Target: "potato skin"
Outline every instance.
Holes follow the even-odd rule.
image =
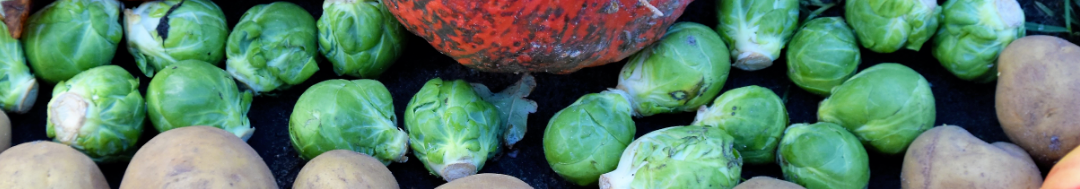
[[[1076,179],[1079,174],[1080,176],[1080,148],[1074,149],[1057,163],[1049,172],[1042,186],[1043,189],[1073,189],[1080,188],[1080,179]]]
[[[806,189],[799,185],[787,181],[765,176],[756,176],[734,187],[734,189]]]
[[[86,155],[66,145],[45,141],[36,141],[21,144],[13,147],[0,154],[0,179],[0,188],[53,188],[76,189],[109,189],[108,185],[103,174],[94,162]]]
[[[153,138],[137,151],[127,169],[120,185],[120,189],[169,188],[235,188],[274,189],[278,188],[272,174],[267,166],[256,152],[236,135],[214,127],[200,126],[190,126],[170,130],[159,134]]]
[[[479,174],[462,178],[456,179],[450,182],[437,187],[434,189],[534,189],[523,181],[517,178],[511,176],[499,174],[486,173],[484,174]]]
[[[1060,38],[1048,36],[1028,36],[1014,41],[1002,51],[998,61],[1000,75],[996,93],[996,109],[998,118],[1004,131],[1011,140],[1031,154],[1035,161],[1043,165],[1051,165],[1080,143],[1080,94],[1080,47]]]
[[[399,185],[389,169],[377,159],[367,155],[348,150],[334,150],[323,153],[309,161],[301,170],[294,182],[293,189],[347,188],[358,189],[398,189]]]
[[[10,120],[6,114],[7,113],[1,112],[0,113],[0,152],[2,152],[9,148],[11,145],[11,125]]]
[[[1006,188],[1010,189],[1039,188],[1042,183],[1041,173],[1029,156],[1018,148],[1008,143],[989,144],[975,137],[961,127],[953,126],[939,126],[925,132],[918,137],[907,151],[904,157],[901,175],[901,187],[905,189],[944,188]]]

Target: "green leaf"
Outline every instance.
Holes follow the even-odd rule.
[[[527,130],[527,122],[528,114],[536,112],[538,106],[536,102],[526,98],[536,86],[535,78],[529,74],[525,74],[518,82],[498,93],[492,93],[485,85],[477,83],[472,83],[474,91],[484,100],[494,105],[498,110],[501,119],[503,119],[503,128],[506,129],[503,135],[504,141],[506,146],[511,147],[523,138]]]

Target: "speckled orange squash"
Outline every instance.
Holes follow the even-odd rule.
[[[434,48],[455,59],[462,64],[482,71],[497,72],[531,72],[570,73],[585,67],[597,66],[622,60],[663,36],[666,30],[682,13],[691,0],[382,0],[389,9],[408,30],[427,40]]]

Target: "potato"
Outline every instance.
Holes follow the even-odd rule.
[[[0,154],[0,179],[0,188],[53,188],[76,189],[84,188],[91,189],[109,189],[108,185],[103,174],[94,162],[86,155],[66,145],[45,141],[36,141],[21,144],[13,147]]]
[[[9,148],[11,144],[11,123],[5,112],[0,111],[0,152],[2,152]]]
[[[953,126],[940,126],[929,130],[923,133],[914,141],[905,154],[902,166],[901,179],[901,187],[906,189],[923,188],[1000,188],[1019,189],[1028,188],[1035,189],[1040,187],[1042,183],[1041,173],[1029,155],[1014,145],[1002,142],[989,144],[975,137],[961,127]]]
[[[523,181],[514,177],[506,175],[486,173],[484,174],[479,174],[457,179],[437,187],[435,189],[531,189],[533,188]]]
[[[347,188],[364,189],[395,189],[399,188],[398,184],[389,169],[377,159],[367,155],[348,150],[334,150],[323,153],[309,161],[301,170],[294,182],[293,189]]]
[[[200,126],[190,126],[170,130],[157,135],[138,150],[130,162],[120,185],[120,189],[171,188],[254,188],[260,189],[278,188],[272,174],[267,166],[256,152],[236,135],[214,127]]]
[[[1002,51],[998,63],[1000,75],[996,93],[996,109],[998,118],[1004,131],[1011,140],[1032,155],[1036,162],[1045,165],[1051,165],[1080,143],[1080,60],[1080,47],[1060,38],[1048,36],[1028,36],[1014,41]]]
[[[787,181],[765,176],[758,176],[750,179],[736,186],[734,189],[806,189],[799,185]]]
[[[1079,174],[1080,176],[1080,148],[1073,149],[1073,150],[1053,166],[1043,183],[1043,188],[1049,189],[1080,188],[1080,179],[1076,179]]]

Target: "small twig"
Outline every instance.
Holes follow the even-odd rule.
[[[1072,33],[1072,23],[1071,14],[1072,10],[1071,9],[1071,5],[1070,0],[1064,0],[1064,13],[1066,30],[1070,33]]]
[[[1069,33],[1069,32],[1066,28],[1059,26],[1047,25],[1030,22],[1026,22],[1025,24],[1025,28],[1030,31],[1035,31],[1049,33]]]
[[[659,17],[664,15],[659,9],[652,5],[650,3],[648,0],[638,0],[638,2],[642,4],[647,8],[654,13],[654,16]]]

